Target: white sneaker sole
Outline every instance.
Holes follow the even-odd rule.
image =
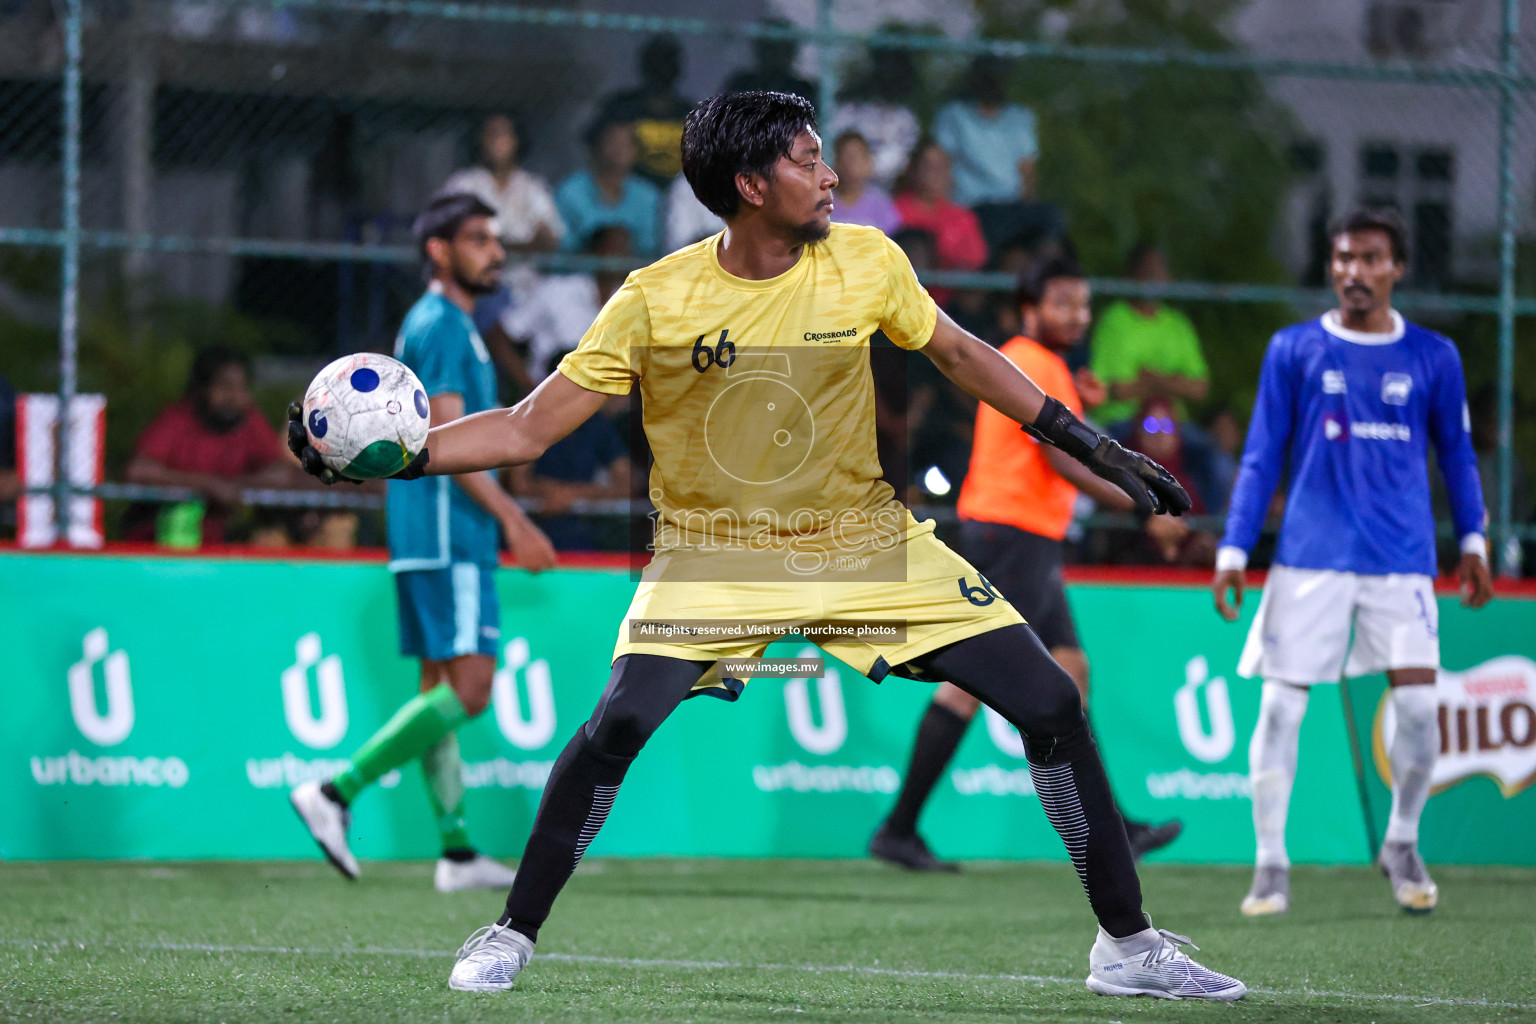
[[[1259,898],[1245,898],[1240,905],[1240,913],[1246,917],[1278,916],[1287,913],[1289,908],[1288,897],[1270,896]]]
[[[477,992],[506,991],[514,988],[515,974],[513,980],[506,983],[487,983],[468,981],[461,981],[451,976],[448,983],[450,989],[458,991]]]
[[[1085,980],[1089,990],[1100,995],[1130,997],[1146,995],[1155,998],[1175,1000],[1193,999],[1207,1001],[1235,1001],[1244,997],[1247,993],[1246,986],[1241,985],[1219,993],[1180,995],[1157,989],[1142,989],[1117,986],[1091,975]]]
[[[1438,902],[1438,891],[1436,887],[1426,889],[1404,884],[1394,892],[1395,901],[1407,913],[1420,915],[1429,913],[1434,910]]]

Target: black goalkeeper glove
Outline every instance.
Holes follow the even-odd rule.
[[[1170,472],[1146,456],[1126,449],[1114,440],[1097,432],[1080,420],[1059,400],[1048,396],[1034,423],[1023,425],[1022,429],[1037,439],[1053,444],[1083,464],[1095,474],[1123,490],[1134,501],[1136,514],[1143,519],[1158,514],[1181,515],[1193,506],[1189,495]]]
[[[311,445],[303,417],[302,402],[290,402],[288,409],[287,443],[290,450],[298,459],[304,471],[327,485],[343,482],[358,484],[364,482],[343,475],[325,465],[319,452]],[[429,458],[427,450],[424,446],[422,451],[400,471],[388,479],[414,480],[424,475]]]

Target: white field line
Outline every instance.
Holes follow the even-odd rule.
[[[687,970],[757,970],[915,979],[1009,982],[1042,985],[1083,985],[1083,979],[1058,976],[910,970],[856,965],[795,964],[614,957],[560,953],[538,953],[535,958],[554,962],[635,968],[667,968]],[[445,959],[452,954],[439,950],[381,948],[383,947],[326,948],[188,943],[87,944],[64,940],[32,940],[9,938],[0,940],[4,945],[78,949],[103,948],[129,950],[226,954],[278,954],[312,956],[387,956],[426,959]],[[1421,1007],[1438,1006],[1464,1006],[1536,1011],[1536,1003],[1315,989],[1278,989],[1250,988],[1252,994],[1288,997],[1322,997],[1357,1001],[1411,1004]]]

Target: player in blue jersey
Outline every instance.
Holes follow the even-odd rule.
[[[489,705],[499,634],[499,606],[492,579],[498,557],[498,529],[524,567],[536,572],[555,564],[554,549],[488,472],[388,482],[387,534],[397,592],[402,654],[420,660],[420,691],[353,755],[350,767],[327,782],[302,784],[291,792],[292,803],[333,866],[355,880],[359,867],[347,844],[348,806],[365,787],[395,767],[420,759],[443,849],[433,880],[439,891],[510,886],[514,872],[473,849],[464,825],[462,765],[455,730]],[[434,426],[497,406],[494,372],[488,353],[470,318],[476,297],[495,291],[504,259],[492,208],[470,194],[449,194],[435,198],[415,224],[416,237],[432,274],[428,289],[405,316],[394,354],[417,374],[429,396]]]
[[[1423,913],[1436,906],[1438,892],[1418,852],[1418,827],[1439,745],[1435,683],[1439,662],[1435,542],[1426,449],[1432,442],[1448,491],[1461,554],[1458,570],[1464,603],[1478,609],[1493,595],[1484,534],[1485,516],[1458,352],[1449,339],[1405,320],[1391,306],[1392,290],[1407,268],[1406,229],[1396,212],[1361,210],[1347,216],[1332,233],[1331,276],[1340,306],[1322,317],[1278,331],[1269,345],[1213,582],[1217,610],[1230,622],[1238,617],[1248,553],[1257,540],[1282,469],[1289,463],[1289,493],[1277,552],[1240,660],[1240,675],[1263,678],[1260,712],[1249,754],[1257,853],[1254,883],[1240,909],[1248,917],[1282,913],[1289,908],[1288,860],[1283,836],[1297,762],[1298,736],[1311,685],[1385,670],[1390,684],[1392,809],[1378,861],[1403,909]]]

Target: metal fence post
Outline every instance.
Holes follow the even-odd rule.
[[[63,88],[62,218],[61,287],[59,346],[59,414],[57,430],[55,488],[55,511],[58,533],[57,543],[68,542],[71,499],[69,412],[77,390],[78,298],[81,233],[80,210],[82,0],[63,0],[65,57]]]
[[[829,38],[835,30],[833,19],[834,0],[817,0],[817,27],[822,36],[817,42],[818,62],[818,119],[823,135],[823,159],[830,163],[830,149],[832,141],[830,133],[835,116],[836,96],[839,87],[837,61],[841,54],[841,48]]]
[[[1515,95],[1518,66],[1517,42],[1519,21],[1518,0],[1503,0],[1501,51],[1499,165],[1500,277],[1498,347],[1498,454],[1499,480],[1496,537],[1499,570],[1506,575],[1520,574],[1520,543],[1512,522],[1513,468],[1513,384],[1514,380],[1516,233],[1515,188],[1513,161],[1515,140]]]

